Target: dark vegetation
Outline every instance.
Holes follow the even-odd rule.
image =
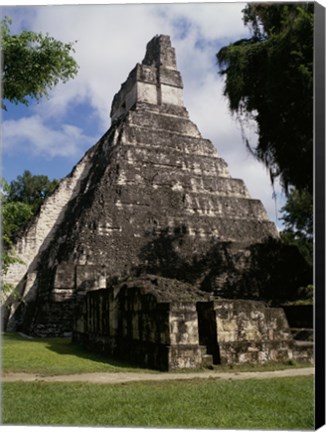
[[[5,250],[9,249],[17,239],[17,238],[26,227],[31,218],[35,215],[46,198],[52,193],[59,183],[57,179],[50,180],[46,175],[32,175],[30,171],[26,170],[23,174],[19,176],[9,184],[4,179],[2,182],[2,212],[3,234],[4,246]]]
[[[287,202],[282,211],[285,228],[281,235],[283,242],[297,246],[308,264],[312,267],[313,257],[313,45],[314,3],[284,3],[275,4],[271,3],[249,3],[243,10],[243,22],[251,31],[251,38],[239,40],[224,47],[218,52],[217,57],[221,75],[225,77],[224,93],[228,99],[231,112],[235,114],[243,128],[243,137],[250,152],[269,169],[272,184],[278,177],[287,196]],[[254,123],[258,138],[257,145],[248,141],[244,130]]]

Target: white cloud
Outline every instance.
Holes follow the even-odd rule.
[[[130,71],[144,56],[146,43],[157,33],[167,31],[166,24],[161,22],[161,17],[152,14],[152,7],[139,5],[112,5],[108,6],[85,6],[47,7],[37,9],[38,13],[33,23],[34,30],[48,32],[55,37],[67,41],[77,40],[75,57],[80,67],[78,76],[68,83],[57,88],[49,105],[48,115],[63,116],[69,104],[83,100],[89,103],[98,114],[102,130],[110,126],[109,116],[111,101]]]
[[[132,68],[143,59],[147,42],[157,34],[170,34],[177,53],[178,64],[186,84],[188,80],[204,82],[208,67],[217,74],[214,46],[210,48],[210,55],[203,55],[199,48],[195,48],[197,39],[204,37],[213,40],[223,36],[230,39],[235,38],[245,31],[241,19],[241,10],[244,4],[217,4],[141,5],[74,6],[65,6],[59,7],[49,6],[36,9],[37,13],[33,23],[33,30],[47,32],[55,37],[67,41],[77,41],[75,58],[81,67],[77,78],[57,88],[52,99],[48,102],[47,115],[63,116],[69,104],[83,100],[89,102],[97,112],[103,128],[109,126],[109,114],[111,101]],[[185,38],[179,38],[179,28],[181,20],[189,22],[191,29]],[[187,88],[188,93],[193,89]]]
[[[16,120],[8,120],[3,123],[3,138],[4,150],[10,153],[20,151],[27,153],[31,152],[38,156],[42,155],[46,157],[53,157],[57,156],[70,157],[80,156],[81,151],[91,146],[94,142],[94,138],[85,135],[81,129],[75,126],[69,124],[65,124],[55,129],[44,124],[43,119],[38,114],[30,117],[26,117]]]
[[[245,3],[234,2],[229,4],[223,3],[210,3],[176,4],[172,5],[168,8],[164,8],[168,20],[177,24],[180,19],[186,19],[192,24],[192,28],[196,30],[197,34],[202,38],[209,40],[215,40],[220,38],[225,39],[233,39],[244,33],[241,10],[245,7]]]

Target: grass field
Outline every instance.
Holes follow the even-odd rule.
[[[171,427],[177,428],[274,429],[313,429],[313,377],[238,380],[194,379],[187,381],[142,382],[119,384],[55,383],[35,382],[5,382],[2,386],[2,423],[8,425],[106,426]],[[99,372],[136,372],[149,373],[153,371],[133,367],[99,355],[90,354],[72,344],[69,339],[27,339],[15,334],[4,334],[2,340],[3,368],[5,372],[26,372],[47,375]],[[259,370],[276,369],[277,365],[268,365],[254,369]],[[282,368],[291,366],[282,364]]]
[[[128,364],[114,360],[103,355],[91,353],[76,345],[71,343],[70,338],[27,339],[18,334],[8,333],[2,334],[2,367],[5,372],[15,372],[36,373],[42,375],[51,375],[102,372],[126,372],[130,371],[147,372],[152,372],[145,369],[137,368]]]
[[[3,383],[3,424],[86,426],[116,426],[205,428],[278,429],[313,429],[313,379],[309,377],[295,378],[280,378],[269,380],[220,381],[216,380],[202,380],[135,383],[108,385],[95,384],[35,383]]]
[[[65,338],[27,339],[18,334],[12,333],[6,333],[2,335],[2,367],[5,372],[17,372],[34,373],[42,375],[51,375],[102,372],[139,372],[150,373],[154,371],[137,367],[114,359],[102,354],[95,354],[87,351],[76,344],[72,344],[70,338]],[[221,372],[230,370],[237,371],[272,370],[307,366],[304,364],[298,364],[291,362],[282,364],[278,363],[269,363],[262,365],[243,365],[231,367],[227,366],[218,366],[217,370]]]

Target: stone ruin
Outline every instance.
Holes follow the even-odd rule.
[[[274,305],[283,298],[289,298],[305,277],[304,267],[295,251],[280,244],[276,227],[268,218],[261,202],[251,198],[243,181],[230,176],[227,165],[210,141],[202,137],[197,127],[190,119],[183,102],[183,82],[176,65],[175,51],[168,36],[156,36],[148,44],[144,60],[133,69],[113,100],[111,112],[112,125],[107,132],[85,155],[42,206],[16,245],[16,252],[23,262],[12,265],[6,279],[16,287],[15,295],[8,298],[3,314],[6,330],[19,330],[35,336],[57,336],[72,335],[74,340],[94,349],[147,366],[164,370],[197,367],[210,364],[276,361],[293,358],[312,359],[312,349],[300,349],[294,341],[283,309]]]

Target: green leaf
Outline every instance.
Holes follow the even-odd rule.
[[[70,79],[75,77],[78,72],[78,66],[71,54],[75,52],[72,43],[64,43],[55,39],[47,34],[45,36],[41,33],[36,33],[29,31],[23,31],[19,34],[10,34],[10,28],[11,20],[6,16],[1,22],[0,26],[3,61],[2,75],[3,95],[3,99],[8,100],[15,104],[22,103],[28,106],[29,102],[29,98],[37,101],[44,96],[48,96],[48,92],[61,81],[65,83]]]

